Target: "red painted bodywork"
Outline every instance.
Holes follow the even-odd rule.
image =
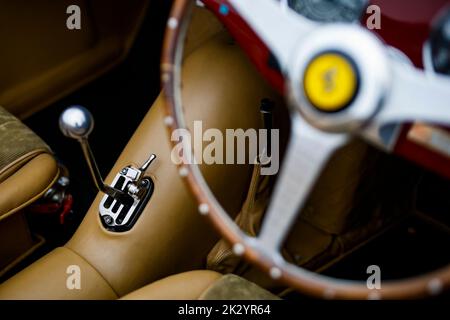
[[[371,0],[369,4],[379,6],[381,10],[381,30],[374,30],[385,42],[406,54],[416,67],[423,68],[423,46],[429,36],[433,23],[442,11],[450,5],[450,0]],[[227,28],[268,82],[277,89],[280,93],[284,94],[284,79],[278,70],[269,66],[267,62],[270,56],[270,52],[266,46],[226,0],[203,0],[206,7],[213,11]],[[450,162],[449,158],[413,142],[406,137],[411,127],[410,123],[405,125],[395,147],[394,152],[410,160],[450,178]],[[219,13],[220,4],[227,4],[229,8],[228,15],[223,15]],[[363,26],[367,20],[367,15],[360,20]],[[254,5],[257,6],[257,0]]]

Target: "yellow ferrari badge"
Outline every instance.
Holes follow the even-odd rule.
[[[356,95],[358,87],[358,76],[354,66],[348,58],[341,54],[337,53],[324,53],[317,56],[311,61],[306,70],[304,77],[304,88],[306,96],[314,107],[324,112],[336,112],[348,106]]]

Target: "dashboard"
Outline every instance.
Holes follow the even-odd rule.
[[[368,4],[368,0],[284,0],[282,2],[298,13],[312,20],[320,22],[354,22],[359,20],[363,15]]]

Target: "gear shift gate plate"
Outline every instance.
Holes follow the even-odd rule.
[[[99,208],[100,218],[103,226],[108,230],[114,232],[124,232],[130,230],[136,222],[149,200],[153,192],[154,186],[153,182],[149,177],[145,177],[140,180],[139,187],[141,191],[141,195],[138,197],[129,198],[134,200],[132,203],[122,203],[118,200],[108,195],[104,195],[100,203]],[[117,189],[122,190],[125,192],[130,184],[136,182],[125,173],[131,168],[127,167],[117,174],[113,181],[112,186]]]

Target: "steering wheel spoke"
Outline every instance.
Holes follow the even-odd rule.
[[[430,75],[421,70],[417,69],[413,66],[407,65],[396,61],[392,63],[393,77],[391,91],[386,100],[382,108],[373,121],[385,124],[421,121],[450,126],[450,77],[437,74]]]
[[[258,0],[256,5],[255,1],[229,0],[230,4],[249,25],[254,31],[265,43],[277,58],[282,70],[286,70],[290,56],[298,42],[304,36],[308,35],[318,24],[313,21],[298,15],[290,10],[284,10],[279,2],[271,0]]]
[[[322,132],[308,124],[298,113],[294,112],[292,116],[292,128],[291,136],[287,151],[280,175],[278,178],[272,199],[264,219],[261,231],[258,237],[259,244],[270,252],[277,252],[280,248],[299,212],[303,206],[308,196],[324,166],[334,151],[344,144],[347,139],[347,135]]]

